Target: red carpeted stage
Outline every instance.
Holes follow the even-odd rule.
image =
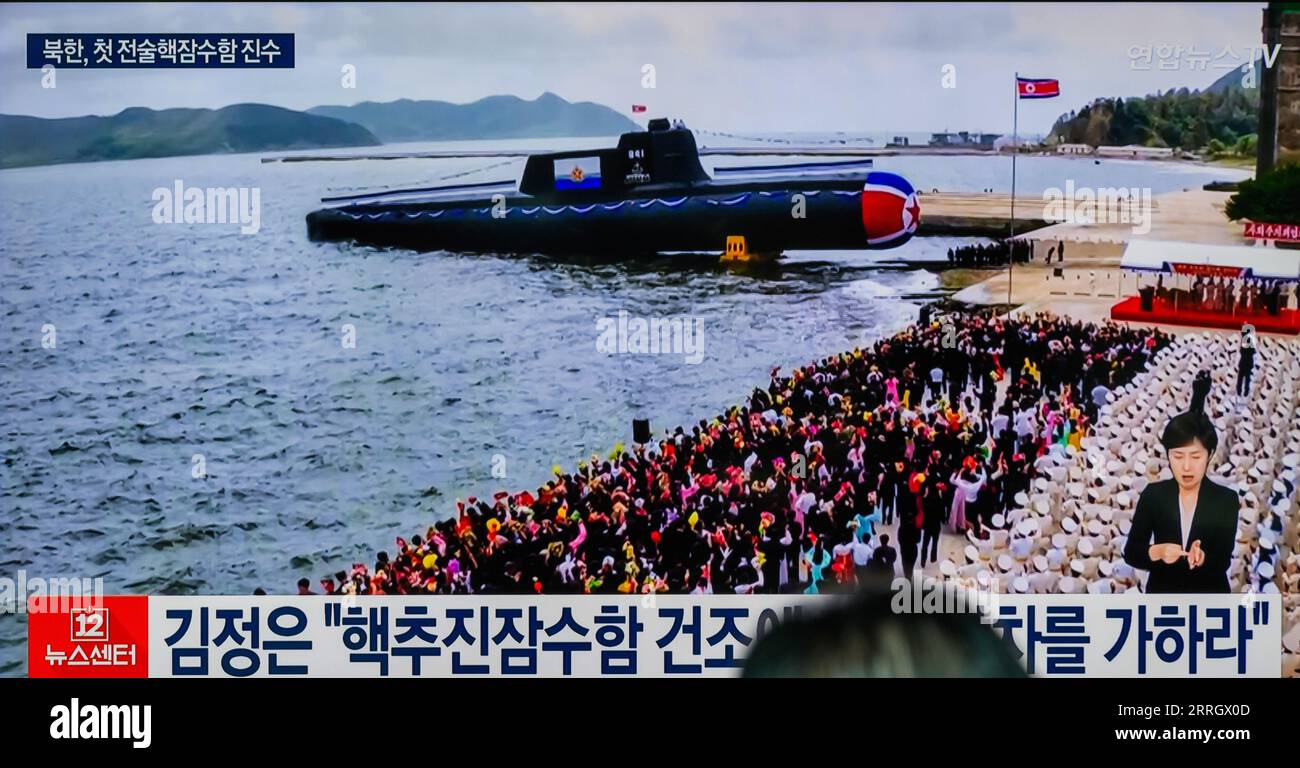
[[[1243,324],[1250,323],[1260,332],[1296,335],[1300,333],[1300,311],[1289,309],[1281,310],[1276,316],[1265,313],[1244,313],[1230,314],[1181,308],[1177,309],[1163,301],[1156,301],[1151,312],[1141,311],[1141,297],[1130,297],[1114,305],[1110,311],[1113,320],[1230,329],[1240,329]]]

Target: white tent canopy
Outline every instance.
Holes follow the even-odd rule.
[[[1294,281],[1300,280],[1300,250],[1294,250],[1249,246],[1228,246],[1168,241],[1134,240],[1129,242],[1122,257],[1121,268],[1172,273],[1175,265],[1187,265],[1193,269],[1200,267],[1238,268],[1244,270],[1241,277],[1248,277]]]

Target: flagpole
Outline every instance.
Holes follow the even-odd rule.
[[[1014,75],[1013,102],[1013,120],[1012,173],[1009,234],[1008,243],[1009,247],[1008,270],[1008,305],[1012,305],[1012,287],[1014,256],[1014,234],[1016,187],[1016,157],[1018,153],[1018,104],[1019,100],[1018,71]]]

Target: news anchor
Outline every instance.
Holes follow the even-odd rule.
[[[1123,555],[1130,566],[1150,571],[1145,590],[1149,593],[1228,593],[1230,589],[1227,573],[1235,544],[1240,502],[1234,491],[1205,477],[1209,461],[1217,446],[1217,435],[1209,418],[1203,411],[1195,410],[1175,416],[1167,425],[1161,438],[1173,477],[1148,485],[1140,495]]]

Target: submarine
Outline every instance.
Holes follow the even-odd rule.
[[[724,257],[779,256],[784,250],[885,249],[904,245],[915,233],[921,216],[915,188],[898,174],[871,170],[871,159],[715,168],[712,177],[703,168],[693,132],[680,122],[659,118],[649,121],[647,130],[623,133],[614,148],[529,154],[520,180],[379,191],[321,199],[325,206],[306,215],[308,239],[428,251],[546,255],[625,254],[722,251]]]

